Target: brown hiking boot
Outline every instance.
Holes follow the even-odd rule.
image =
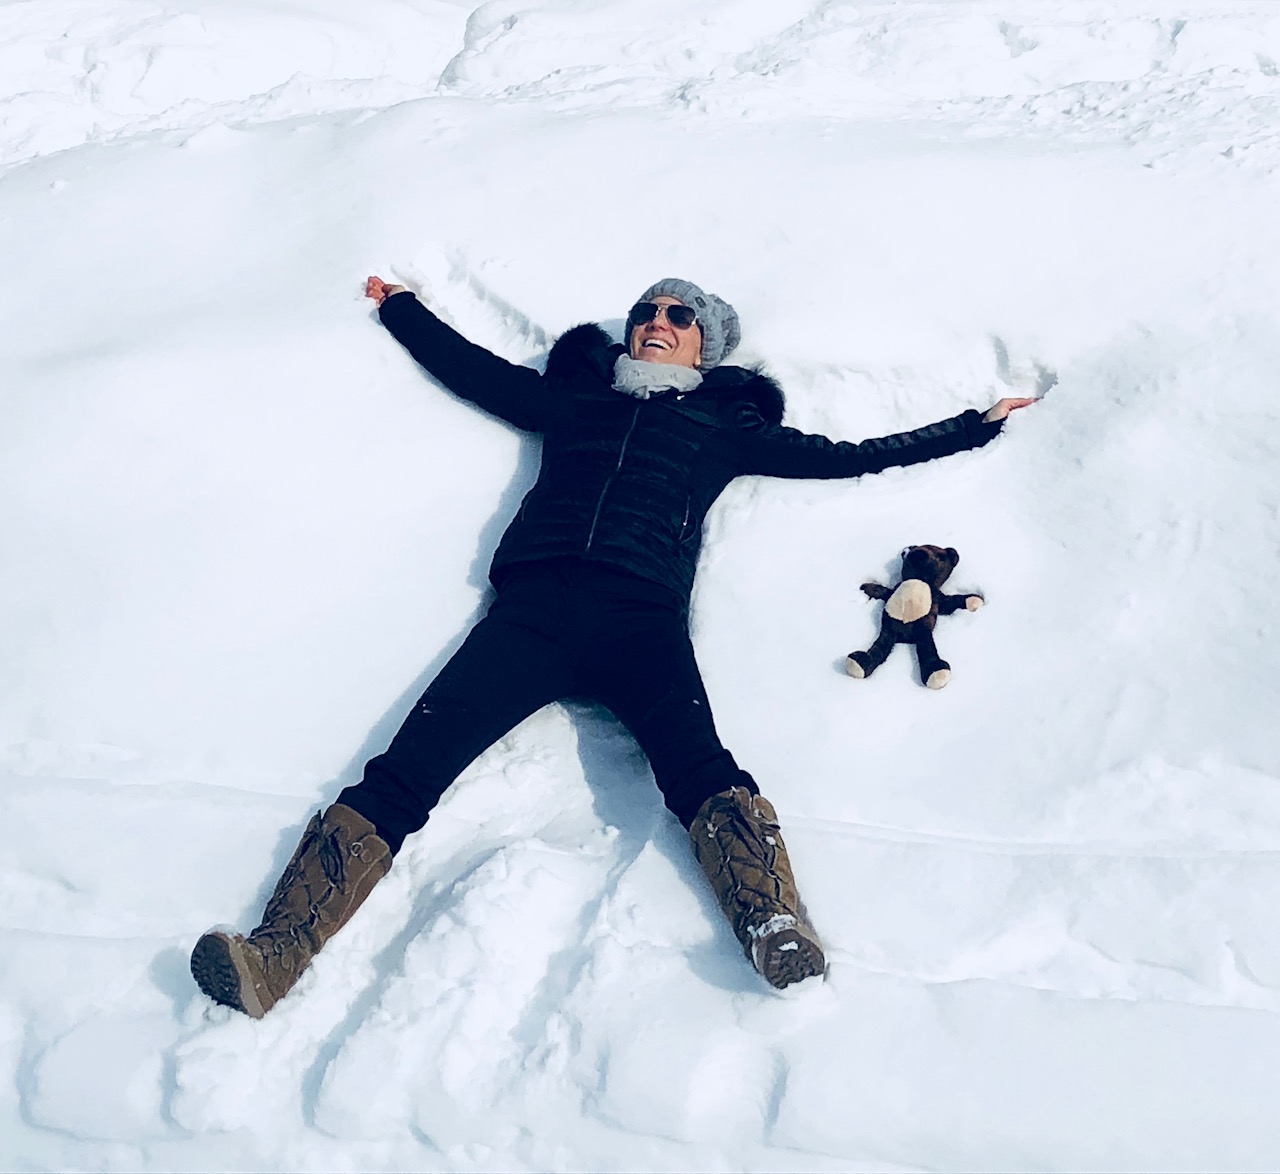
[[[216,930],[202,936],[192,952],[191,969],[198,986],[213,1000],[259,1019],[288,992],[325,942],[344,925],[391,866],[391,851],[366,818],[344,804],[334,804],[322,815],[318,812],[310,821],[295,852],[267,904],[262,922],[248,937]]]
[[[767,799],[738,786],[709,798],[699,811],[690,828],[695,853],[747,957],[769,983],[779,989],[826,971],[823,950],[800,899],[774,809]]]

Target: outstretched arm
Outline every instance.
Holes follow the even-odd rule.
[[[826,437],[766,423],[752,408],[736,436],[740,472],[790,478],[850,478],[892,467],[908,465],[984,445],[1000,431],[1001,423],[985,423],[976,409],[914,431],[858,442],[835,442]]]
[[[736,438],[740,472],[792,478],[847,478],[913,464],[985,445],[999,433],[1008,412],[1032,403],[1032,399],[1012,398],[999,401],[983,415],[973,409],[923,428],[859,442],[837,442],[821,436],[766,422],[752,406],[744,405]]]
[[[984,596],[974,593],[961,595],[957,594],[939,594],[939,615],[949,615],[959,610],[975,611],[984,605]]]
[[[513,364],[464,338],[419,302],[404,286],[388,284],[375,276],[368,279],[365,294],[377,303],[382,323],[424,369],[455,394],[522,429],[539,432],[547,427],[559,407],[559,399],[543,378],[533,369]]]
[[[892,593],[891,589],[886,586],[874,581],[869,581],[860,585],[860,588],[870,599],[883,601],[888,599]]]

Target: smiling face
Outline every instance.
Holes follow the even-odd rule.
[[[688,329],[680,330],[672,326],[664,312],[660,312],[654,321],[634,326],[629,343],[629,352],[632,359],[694,367],[698,366],[701,358],[702,338],[701,327],[696,323]],[[683,305],[679,299],[663,295],[651,299],[659,306]]]

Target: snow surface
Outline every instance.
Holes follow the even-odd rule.
[[[241,0],[0,0],[0,827],[0,1167],[16,1169],[1274,1169],[1280,1166],[1280,737],[1276,736],[1280,456],[1280,6],[1240,2],[693,0],[666,6],[611,0]],[[778,996],[749,971],[632,743],[603,711],[574,703],[540,712],[477,762],[290,998],[261,1023],[210,1005],[188,977],[188,949],[211,923],[250,927],[309,815],[358,774],[485,605],[487,560],[536,469],[536,445],[432,386],[379,327],[360,291],[370,271],[422,287],[479,343],[532,363],[575,321],[612,323],[654,277],[684,274],[732,299],[746,324],[745,358],[765,361],[790,393],[789,423],[854,439],[923,423],[1011,392],[1048,391],[990,449],[853,483],[737,482],[713,513],[695,599],[695,639],[723,736],[780,809],[802,886],[833,960],[828,978]],[[901,649],[870,682],[842,675],[843,654],[873,638],[876,611],[856,590],[916,540],[957,546],[956,588],[982,589],[989,606],[939,625],[952,684],[931,694]]]

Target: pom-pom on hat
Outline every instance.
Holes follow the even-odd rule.
[[[733,307],[717,296],[706,292],[692,282],[676,278],[665,278],[651,285],[637,300],[641,302],[664,296],[675,298],[696,311],[702,336],[700,367],[705,370],[716,366],[728,356],[739,343],[741,334],[738,316]],[[626,340],[629,346],[635,324],[629,315],[626,328]]]

